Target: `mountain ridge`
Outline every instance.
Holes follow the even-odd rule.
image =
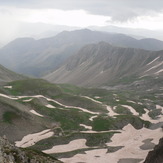
[[[92,31],[88,29],[81,29],[83,30],[68,31],[64,31],[53,37],[36,40],[29,38],[16,39],[7,45],[0,49],[0,64],[14,71],[22,74],[26,74],[38,77],[42,76],[58,68],[66,59],[75,54],[84,46],[87,44],[96,43],[101,42],[99,41],[104,41],[116,46],[138,48],[152,50],[154,51],[163,49],[163,41],[152,39],[147,39],[137,40],[129,36],[122,34],[109,33],[105,32],[96,31]]]
[[[141,49],[126,48],[116,47],[109,44],[105,42],[99,42],[101,43],[87,45],[80,50],[77,54],[73,56],[59,68],[53,72],[43,78],[47,79],[52,82],[74,84],[82,86],[90,86],[92,85],[97,86],[113,82],[120,79],[127,77],[131,77],[140,78],[144,76],[158,76],[158,74],[162,74],[163,62],[163,51],[153,52]]]

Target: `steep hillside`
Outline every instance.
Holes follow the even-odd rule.
[[[0,66],[0,82],[7,82],[15,80],[23,79],[24,77],[11,71],[7,69],[1,65]]]
[[[58,34],[57,36],[49,38],[37,40],[30,38],[25,38],[17,39],[5,46],[0,50],[0,64],[2,64],[6,67],[16,72],[26,74],[37,76],[41,76],[57,68],[62,63],[70,56],[74,54],[82,47],[87,44],[93,43],[97,43],[101,41],[105,41],[111,44],[124,47],[129,47],[146,49],[151,50],[162,50],[163,42],[158,40],[152,39],[147,39],[137,40],[129,36],[121,34],[108,33],[93,31],[86,29],[81,30],[77,30],[69,32],[65,31]]]
[[[57,83],[68,83],[83,86],[94,86],[109,85],[124,84],[129,83],[146,78],[153,77],[157,77],[161,78],[163,75],[163,51],[153,52],[140,49],[125,48],[117,47],[111,45],[105,42],[101,42],[97,44],[91,44],[84,47],[75,55],[70,58],[65,64],[56,70],[45,77],[47,79],[52,82]]]

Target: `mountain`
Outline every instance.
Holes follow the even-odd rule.
[[[15,80],[17,80],[25,78],[25,77],[22,76],[11,71],[7,69],[1,65],[0,66],[0,82],[7,82]]]
[[[121,83],[121,84],[128,81],[132,82],[133,81],[140,80],[145,77],[159,77],[163,76],[163,51],[154,52],[140,49],[128,48],[116,47],[109,44],[105,42],[99,42],[101,43],[87,45],[80,50],[77,54],[73,56],[59,68],[53,72],[45,76],[45,79],[55,83],[68,83],[83,86],[97,86]]]
[[[0,49],[0,64],[14,71],[19,73],[31,75],[39,77],[44,75],[56,69],[70,56],[78,52],[79,49],[87,44],[93,43],[97,43],[101,41],[104,41],[114,45],[125,47],[129,47],[146,49],[155,51],[156,50],[162,50],[163,42],[158,40],[152,39],[147,39],[137,40],[129,36],[121,34],[109,33],[103,32],[93,31],[86,29],[70,31],[65,31],[60,33],[54,37],[37,40],[30,38],[20,38],[13,41],[8,44]]]

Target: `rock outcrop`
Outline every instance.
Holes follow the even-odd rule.
[[[163,163],[163,138],[161,138],[158,145],[155,146],[154,150],[149,152],[145,161],[143,162],[146,163]]]
[[[59,161],[52,157],[41,152],[34,151],[29,149],[24,149],[18,148],[11,144],[9,142],[6,138],[1,138],[0,136],[0,163],[61,163],[61,161]]]

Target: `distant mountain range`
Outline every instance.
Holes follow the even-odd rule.
[[[6,67],[14,71],[19,73],[26,74],[39,77],[44,75],[57,69],[62,64],[66,61],[66,59],[75,54],[84,46],[88,44],[97,43],[101,41],[104,41],[116,46],[136,48],[150,50],[154,51],[163,49],[163,42],[155,39],[144,39],[138,40],[126,35],[122,34],[109,33],[103,32],[93,31],[86,29],[81,30],[77,30],[69,32],[65,31],[60,33],[54,37],[44,39],[36,40],[29,38],[20,38],[15,40],[11,42],[7,45],[0,49],[0,63]]]
[[[99,42],[101,43],[87,45],[80,50],[77,55],[72,56],[65,64],[58,69],[53,72],[45,77],[47,79],[52,82],[59,83],[69,83],[78,85],[83,86],[93,86],[106,85],[117,82],[122,83],[126,81],[134,81],[141,78],[150,76],[157,77],[163,76],[163,51],[154,52],[141,49],[127,48],[116,47],[109,44],[105,42]]]

